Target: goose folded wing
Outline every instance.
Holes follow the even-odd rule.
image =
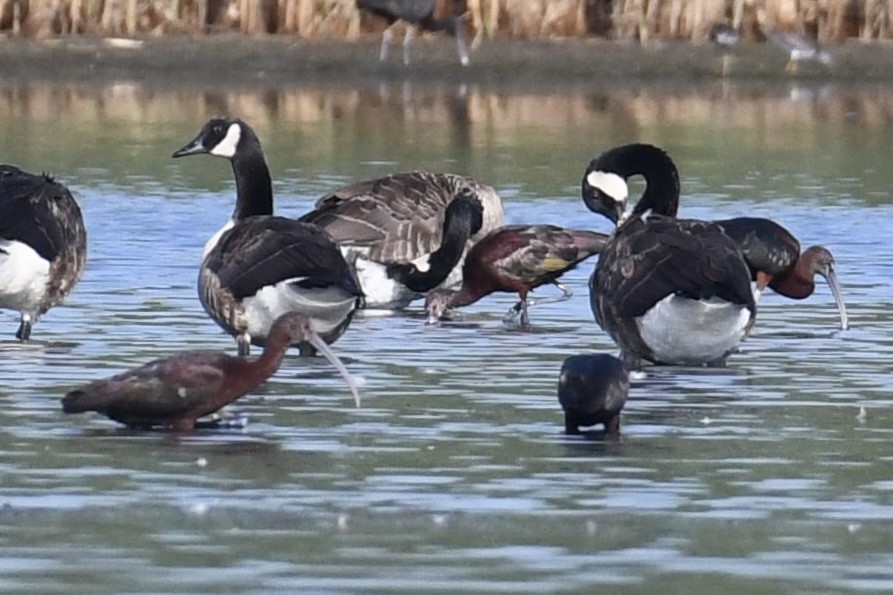
[[[249,220],[233,228],[222,237],[218,248],[208,255],[207,267],[218,276],[222,288],[226,288],[238,299],[254,295],[259,289],[286,281],[290,281],[303,287],[320,287],[341,286],[348,290],[357,292],[343,257],[329,237],[315,226],[277,217],[268,217],[255,221]]]
[[[315,224],[326,230],[339,245],[365,247],[369,249],[368,257],[379,262],[396,263],[408,262],[436,250],[441,241],[443,219],[446,205],[453,199],[457,182],[451,176],[421,172],[412,172],[359,182],[336,191],[318,200],[315,209],[301,217],[300,221]]]
[[[705,222],[673,220],[669,219],[652,222],[647,228],[629,238],[629,245],[613,268],[609,282],[614,286],[613,293],[623,315],[633,317],[642,316],[659,301],[670,295],[679,295],[693,299],[718,298],[755,309],[747,266],[733,241],[722,233],[719,227]]]
[[[47,176],[38,176],[25,173],[11,166],[3,166],[0,170],[0,238],[26,243],[48,262],[55,259],[68,239],[64,227],[59,223],[58,216],[65,216],[69,201],[73,205],[74,200],[67,189]]]

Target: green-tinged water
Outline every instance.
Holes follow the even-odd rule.
[[[404,84],[215,89],[124,84],[99,86],[39,83],[0,84],[0,161],[51,172],[73,189],[86,215],[90,249],[87,273],[67,301],[38,322],[30,345],[15,343],[16,314],[0,313],[0,588],[8,592],[441,592],[824,593],[893,591],[893,296],[891,168],[893,88],[813,86],[574,86],[540,89]],[[204,315],[194,289],[201,247],[230,216],[235,194],[229,165],[216,157],[170,158],[212,114],[240,115],[256,128],[268,155],[280,214],[298,216],[322,193],[349,181],[413,168],[470,173],[497,187],[504,199],[507,220],[607,229],[607,222],[584,209],[578,184],[588,160],[613,145],[640,140],[659,144],[675,158],[683,178],[682,215],[693,217],[767,216],[785,224],[806,245],[824,243],[836,257],[852,328],[839,333],[837,313],[826,284],[805,302],[764,295],[755,332],[724,369],[652,369],[633,383],[619,443],[565,436],[556,394],[560,363],[571,354],[616,350],[591,317],[586,283],[594,260],[565,276],[573,300],[532,308],[529,333],[505,327],[500,318],[516,300],[507,294],[486,298],[439,327],[424,326],[419,305],[402,315],[359,317],[333,347],[359,381],[365,407],[355,410],[346,386],[327,364],[289,356],[271,381],[231,408],[249,421],[243,430],[180,434],[128,431],[99,416],[64,416],[58,399],[72,386],[178,350],[207,347],[234,352],[234,343]]]

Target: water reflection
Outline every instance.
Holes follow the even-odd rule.
[[[690,86],[576,85],[553,89],[510,89],[483,85],[374,84],[242,89],[27,83],[0,85],[0,160],[52,171],[74,186],[90,230],[90,261],[83,280],[66,304],[47,314],[32,345],[14,344],[15,315],[0,314],[0,590],[53,592],[77,583],[93,590],[267,591],[284,588],[350,592],[585,590],[622,585],[630,593],[689,589],[694,580],[707,592],[817,592],[889,590],[893,584],[887,523],[893,516],[889,478],[893,344],[891,238],[865,225],[891,219],[891,176],[882,159],[891,139],[891,88],[814,87],[808,101],[791,101],[791,87],[720,83]],[[102,418],[63,418],[57,401],[69,387],[181,349],[232,349],[232,343],[200,310],[194,285],[203,241],[229,216],[234,197],[231,171],[218,159],[181,166],[168,157],[209,115],[239,113],[258,129],[272,168],[279,212],[292,217],[308,209],[318,195],[350,180],[418,167],[471,173],[499,187],[510,222],[546,222],[569,227],[606,228],[579,200],[579,179],[588,160],[604,148],[634,139],[659,143],[678,160],[683,178],[682,213],[692,217],[768,216],[783,222],[806,244],[823,243],[835,252],[853,329],[837,333],[837,312],[825,285],[802,303],[764,295],[755,332],[722,370],[653,368],[632,384],[620,442],[565,437],[555,392],[560,364],[571,353],[615,351],[588,311],[588,263],[564,277],[575,298],[534,308],[532,333],[509,329],[500,320],[516,298],[490,295],[439,327],[424,326],[418,308],[405,316],[359,316],[335,348],[361,382],[365,408],[354,411],[335,372],[287,358],[279,374],[234,408],[250,420],[244,429],[186,436],[121,430]]]

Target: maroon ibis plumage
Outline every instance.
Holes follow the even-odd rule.
[[[550,225],[509,225],[495,230],[476,243],[469,251],[463,266],[462,284],[458,291],[446,289],[429,292],[425,302],[430,323],[439,320],[448,309],[469,305],[496,291],[518,293],[520,301],[508,314],[512,318],[520,314],[522,326],[529,324],[528,307],[535,304],[570,299],[571,292],[556,282],[558,278],[587,258],[600,252],[606,244],[609,236],[593,231],[566,229]],[[563,293],[559,298],[546,298],[535,301],[528,299],[529,291],[548,283],[556,285]]]
[[[253,360],[210,351],[193,351],[154,361],[104,380],[95,381],[67,393],[62,400],[64,413],[97,412],[125,425],[138,428],[163,427],[175,430],[192,430],[198,419],[215,412],[256,388],[277,371],[288,347],[295,342],[309,342],[334,365],[347,382],[359,408],[360,398],[353,381],[343,364],[330,350],[323,339],[314,332],[307,317],[301,314],[290,313],[280,317],[274,322],[261,355]]]

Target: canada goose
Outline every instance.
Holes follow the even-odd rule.
[[[569,299],[572,293],[557,282],[558,278],[587,258],[600,252],[607,243],[609,235],[583,230],[575,230],[540,224],[504,226],[493,231],[478,242],[470,249],[463,265],[462,284],[459,290],[443,289],[428,293],[425,304],[429,322],[436,322],[451,308],[468,305],[495,291],[518,292],[520,300],[507,317],[512,319],[520,313],[522,326],[529,325],[528,305]],[[528,299],[528,293],[535,288],[548,283],[556,285],[564,294],[558,298],[544,298],[534,302]]]
[[[359,182],[340,189],[320,199],[313,210],[301,217],[300,221],[314,224],[325,230],[339,245],[365,296],[365,307],[371,309],[402,309],[425,292],[424,286],[409,288],[400,279],[401,265],[412,265],[419,271],[429,271],[431,255],[443,245],[443,232],[448,205],[458,196],[470,196],[479,201],[483,209],[481,227],[465,243],[466,249],[489,232],[503,224],[504,216],[501,200],[493,188],[464,175],[418,172],[396,174]],[[467,250],[463,251],[440,285],[451,286],[461,280],[461,265]]]
[[[463,26],[458,16],[450,15],[440,18],[435,17],[436,0],[357,0],[356,4],[359,9],[366,10],[387,20],[387,27],[383,32],[379,58],[381,62],[387,61],[392,35],[391,27],[399,20],[405,21],[407,25],[403,42],[403,61],[406,66],[410,63],[410,47],[417,28],[433,32],[442,31],[455,38],[459,58],[462,65],[468,65],[469,59],[464,37]]]
[[[335,341],[346,329],[362,295],[338,248],[326,233],[312,225],[273,215],[273,199],[271,181],[259,139],[251,128],[238,118],[215,118],[206,123],[196,138],[174,153],[173,158],[204,153],[230,159],[236,180],[237,198],[232,217],[205,245],[199,279],[199,297],[207,313],[225,330],[236,338],[240,355],[248,355],[250,344],[263,346],[273,323],[282,314],[296,312],[306,315],[315,331],[328,343]],[[302,354],[314,353],[315,348],[308,342],[299,342]]]
[[[682,365],[720,364],[739,344],[755,320],[756,306],[750,284],[750,272],[736,243],[717,225],[709,222],[675,219],[679,193],[678,172],[665,152],[650,145],[634,144],[609,150],[589,163],[582,182],[582,196],[587,207],[620,224],[602,253],[590,281],[590,303],[597,322],[620,345],[627,366],[634,367],[643,359],[658,363]],[[627,177],[642,174],[647,182],[646,190],[628,218],[624,214],[628,194]]]
[[[792,299],[805,299],[815,291],[815,274],[823,276],[827,281],[840,314],[841,329],[849,328],[844,300],[836,274],[836,263],[830,250],[823,246],[812,246],[801,254],[799,241],[790,231],[771,219],[751,217],[739,217],[714,221],[738,246],[756,284],[754,295],[756,302],[767,285],[779,294]],[[609,151],[602,156],[604,172],[593,174],[593,181],[613,188],[612,193],[621,194],[627,192],[625,179],[642,172],[647,183],[643,196],[635,206],[633,214],[642,214],[648,210],[667,216],[677,215],[680,190],[677,168],[668,155],[656,147],[632,144]],[[622,216],[625,205],[609,200],[603,195],[600,200],[589,203],[590,207],[616,223]],[[612,178],[610,172],[616,172],[619,177]]]
[[[33,326],[41,316],[64,299],[80,279],[85,266],[87,253],[85,227],[79,206],[67,188],[46,174],[34,175],[10,165],[0,165],[0,307],[20,311],[20,324],[15,336],[22,341],[28,341]]]

